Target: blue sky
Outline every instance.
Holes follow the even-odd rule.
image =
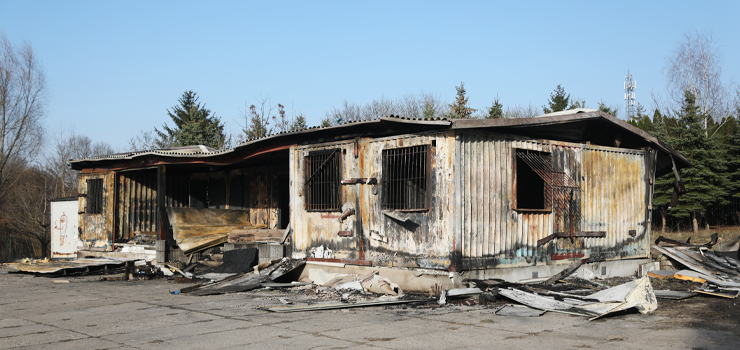
[[[31,42],[48,76],[50,97],[45,124],[50,135],[63,127],[123,149],[132,136],[169,121],[166,112],[184,91],[191,90],[236,133],[241,129],[240,111],[261,95],[307,116],[310,125],[316,125],[329,109],[345,100],[364,104],[378,97],[395,98],[407,93],[434,92],[449,102],[455,97],[455,86],[464,81],[472,107],[485,108],[498,95],[505,106],[531,103],[541,107],[559,83],[574,97],[583,98],[592,109],[601,99],[610,105],[623,105],[623,78],[629,68],[637,82],[637,101],[649,108],[651,91],[662,93],[666,87],[662,72],[665,60],[685,31],[711,31],[722,46],[725,79],[740,80],[740,30],[737,23],[739,1],[612,1],[437,2],[433,1],[257,2],[207,1],[0,1],[0,27],[13,43]]]

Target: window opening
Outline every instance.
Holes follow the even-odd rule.
[[[382,150],[383,182],[383,209],[403,211],[416,211],[429,210],[429,184],[430,180],[429,159],[429,145],[424,145]]]
[[[102,213],[103,201],[103,179],[87,179],[87,193],[86,198],[87,202],[86,213],[89,214],[98,214]]]
[[[330,149],[332,150],[315,151],[311,152],[305,158],[305,208],[309,211],[340,211],[340,205],[341,160],[341,153],[339,149]]]
[[[580,185],[575,181],[558,165],[554,162],[551,154],[542,152],[516,149],[516,155],[517,209],[540,209],[553,210],[558,218],[568,217],[571,224],[579,222],[581,217],[580,205],[574,205],[576,191],[580,191]],[[534,178],[534,173],[539,179]]]

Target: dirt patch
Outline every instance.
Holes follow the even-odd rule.
[[[740,336],[740,302],[736,299],[717,298],[700,296],[696,296],[688,299],[680,300],[658,299],[658,308],[652,315],[665,317],[667,323],[678,326],[695,328],[708,329],[731,332]]]

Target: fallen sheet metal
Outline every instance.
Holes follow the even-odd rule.
[[[207,295],[234,293],[246,291],[260,287],[262,283],[272,281],[297,268],[305,264],[305,260],[299,260],[286,259],[277,262],[262,270],[259,274],[249,273],[242,273],[213,282],[186,288],[181,289],[179,293],[202,296]]]
[[[654,293],[657,298],[677,300],[681,300],[695,296],[698,293],[694,292],[677,291],[669,290],[654,290]]]
[[[424,302],[427,300],[404,300],[382,299],[375,299],[377,300],[364,301],[360,301],[353,303],[326,303],[303,306],[287,306],[266,308],[263,310],[279,313],[328,310],[351,308],[376,306],[402,304]]]
[[[571,314],[581,316],[598,316],[598,314],[579,308],[579,306],[568,302],[558,301],[553,298],[545,297],[515,289],[501,289],[497,293],[506,297],[520,303],[536,309]]]
[[[673,259],[687,267],[692,270],[703,274],[708,275],[716,274],[716,271],[711,271],[703,266],[704,265],[691,258],[678,250],[668,247],[664,247],[653,245],[653,249],[654,248],[662,253],[667,256]]]
[[[109,257],[104,258],[85,258],[65,261],[59,260],[46,261],[42,260],[30,260],[27,264],[26,262],[14,263],[10,263],[4,264],[14,270],[9,272],[18,273],[55,274],[67,275],[76,274],[93,273],[97,271],[105,271],[111,269],[122,267],[128,261],[135,261],[136,259]]]
[[[602,302],[625,302],[625,304],[615,309],[610,311],[610,313],[628,309],[635,307],[641,314],[646,314],[657,309],[657,300],[648,277],[645,276],[639,279],[592,294],[590,298],[598,300]]]
[[[525,305],[537,309],[586,316],[592,320],[608,314],[633,308],[644,314],[657,309],[657,301],[648,278],[644,277],[636,280],[592,294],[583,300],[572,298],[563,298],[562,301],[512,288],[498,290],[499,294]]]
[[[526,317],[538,317],[544,314],[547,311],[535,309],[529,307],[518,305],[506,304],[495,311],[495,314],[501,316]]]

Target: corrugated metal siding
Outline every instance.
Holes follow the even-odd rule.
[[[529,141],[508,139],[499,134],[487,133],[461,132],[460,143],[460,170],[457,175],[460,176],[460,186],[461,206],[460,211],[462,247],[461,252],[463,269],[487,268],[531,262],[534,258],[543,259],[548,255],[546,248],[536,248],[536,241],[552,233],[552,215],[548,213],[520,213],[513,210],[514,191],[513,187],[514,149],[523,149],[550,152],[550,145]]]
[[[647,184],[645,164],[645,152],[611,149],[591,146],[583,151],[583,175],[586,179],[583,187],[584,205],[584,229],[591,231],[607,231],[606,238],[586,238],[586,246],[592,254],[603,254],[605,258],[634,257],[645,257],[649,250],[649,224],[646,220],[647,206],[645,199]],[[630,230],[636,230],[636,237],[629,236]]]
[[[595,254],[603,254],[605,258],[631,257],[644,256],[646,244],[645,208],[646,180],[644,152],[568,143],[530,140],[508,135],[467,131],[458,133],[460,207],[459,211],[462,270],[520,266],[559,260],[566,261]],[[554,164],[562,168],[582,188],[573,192],[573,212],[581,211],[580,219],[573,222],[573,231],[607,231],[607,238],[558,239],[538,247],[537,241],[555,232],[568,232],[570,228],[570,208],[566,206],[563,211],[541,212],[518,211],[513,209],[514,194],[513,171],[514,153],[517,148],[551,153]],[[632,238],[628,234],[633,229],[637,229],[637,238]]]

